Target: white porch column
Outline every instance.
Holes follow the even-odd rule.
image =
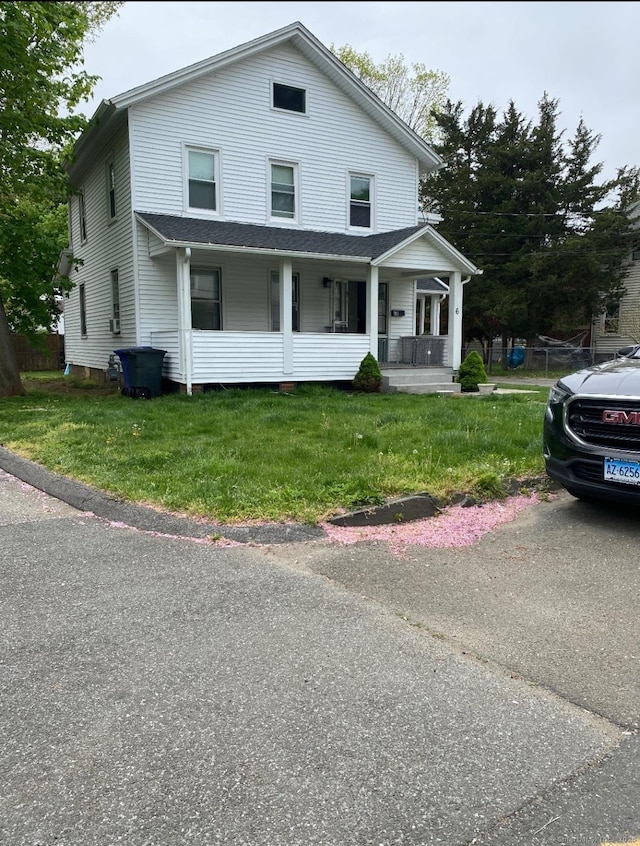
[[[283,339],[283,373],[288,374],[293,373],[293,337],[292,318],[293,284],[292,259],[285,258],[280,261],[280,323]]]
[[[449,275],[449,297],[448,320],[448,345],[449,363],[452,368],[457,371],[461,362],[462,340],[462,322],[463,288],[460,272],[455,272]]]
[[[378,279],[378,267],[369,265],[367,273],[366,288],[366,320],[365,331],[369,335],[370,349],[371,354],[378,360],[379,353],[378,348],[378,298],[379,294]]]
[[[423,335],[425,330],[426,297],[422,296],[418,296],[418,335]]]
[[[440,335],[441,298],[441,295],[431,296],[430,313],[430,334],[436,336]]]
[[[178,330],[180,365],[180,369],[185,378],[187,395],[192,395],[192,375],[193,371],[192,352],[191,294],[190,273],[191,248],[187,248],[177,250],[176,254],[178,315]]]

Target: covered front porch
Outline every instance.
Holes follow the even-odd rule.
[[[447,371],[449,384],[461,360],[463,284],[476,269],[428,226],[367,237],[325,233],[293,232],[229,223],[220,229],[180,219],[180,230],[193,229],[189,243],[170,237],[174,219],[142,214],[138,219],[150,232],[147,255],[140,258],[153,287],[141,295],[158,298],[161,290],[174,299],[174,321],[169,322],[170,302],[162,306],[163,321],[155,320],[149,311],[148,331],[141,341],[166,351],[162,376],[182,386],[189,394],[206,386],[258,383],[351,382],[367,352],[373,354],[382,366],[402,364]],[[447,279],[446,335],[416,335],[420,299],[417,295],[418,278],[436,274]],[[287,249],[277,249],[279,239]],[[274,243],[264,247],[267,237]]]

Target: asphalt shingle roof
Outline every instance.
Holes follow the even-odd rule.
[[[337,233],[294,229],[279,227],[190,218],[168,215],[138,212],[137,216],[166,241],[197,245],[213,245],[282,251],[288,253],[300,253],[357,257],[374,260],[427,226],[421,225],[368,236],[360,236]]]

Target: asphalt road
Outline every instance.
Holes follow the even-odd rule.
[[[0,843],[4,846],[214,846],[326,846],[591,844],[637,842],[640,837],[640,616],[639,524],[635,514],[581,503],[563,495],[530,508],[468,548],[438,550],[412,547],[403,559],[378,542],[345,547],[287,529],[283,536],[240,536],[244,543],[229,547],[210,541],[200,525],[187,526],[150,514],[146,531],[126,525],[120,505],[83,495],[96,509],[76,508],[0,471],[0,717]],[[27,467],[22,474],[46,489],[54,480]],[[22,472],[26,466],[1,453],[0,466]],[[63,485],[57,492],[73,502],[73,491]]]

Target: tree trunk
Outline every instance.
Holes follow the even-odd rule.
[[[0,397],[23,396],[26,392],[21,382],[18,363],[3,303],[0,296]]]

